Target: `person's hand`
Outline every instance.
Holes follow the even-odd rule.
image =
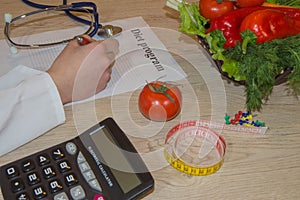
[[[80,46],[75,39],[70,42],[56,59],[49,70],[47,71],[56,85],[60,95],[63,104],[84,99],[94,95],[104,89],[110,79],[111,71],[115,56],[118,52],[119,44],[117,40],[111,38],[103,41],[93,41],[89,36],[83,36],[92,42],[86,45]]]

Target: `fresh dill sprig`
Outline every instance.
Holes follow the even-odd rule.
[[[235,60],[238,63],[239,75],[245,77],[246,89],[245,89],[247,101],[247,107],[248,111],[261,110],[263,102],[267,101],[275,84],[275,77],[279,75],[284,70],[287,68],[292,68],[291,72],[287,76],[288,81],[287,81],[289,88],[295,96],[300,95],[300,33],[299,35],[287,37],[283,39],[276,39],[271,42],[267,42],[260,44],[248,43],[246,53],[243,53],[242,44],[238,44],[233,48],[226,49],[223,53],[225,57]]]

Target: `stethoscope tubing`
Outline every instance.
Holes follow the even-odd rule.
[[[99,28],[102,28],[102,26],[103,25],[99,24],[99,17],[95,3],[91,2],[76,2],[69,4],[71,5],[70,10],[66,9],[65,12],[70,18],[84,24],[89,25],[93,24],[94,29],[88,34],[91,38],[92,37],[97,33]],[[73,8],[77,8],[80,7],[89,7],[93,9],[85,9],[94,14],[94,19],[95,21],[93,22],[86,20],[72,14],[70,11]],[[57,6],[41,4],[38,4],[28,0],[22,0],[24,3],[32,7],[40,9],[45,9],[50,8],[57,7]],[[63,0],[62,5],[67,5],[67,0]]]
[[[55,7],[57,6],[51,5],[41,4],[35,3],[31,1],[27,0],[22,0],[24,3],[32,7],[40,9],[45,9],[51,7]],[[63,5],[67,5],[67,0],[63,0],[62,6]]]
[[[49,43],[43,44],[18,44],[11,40],[11,38],[9,36],[9,32],[10,32],[9,28],[10,24],[16,21],[30,16],[33,15],[47,11],[51,11],[55,10],[64,11],[68,10],[69,11],[78,11],[82,12],[87,11],[85,12],[91,13],[84,8],[80,6],[64,5],[59,5],[61,6],[47,7],[49,8],[40,9],[27,13],[11,19],[11,21],[7,22],[6,23],[4,30],[4,34],[9,42],[11,44],[16,47],[21,48],[34,48],[50,46],[66,43],[73,39],[74,38],[67,39],[62,41]],[[93,14],[93,18],[91,14],[91,19],[89,28],[88,29],[84,34],[87,34],[92,35],[90,34],[96,31],[96,33],[98,29],[95,29],[93,25],[97,23],[94,22],[94,16]]]

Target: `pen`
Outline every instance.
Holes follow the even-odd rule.
[[[86,38],[81,36],[77,36],[76,39],[79,45],[86,45],[90,43],[92,42]]]

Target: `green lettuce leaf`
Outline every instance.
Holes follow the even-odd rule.
[[[190,4],[185,3],[185,1],[182,1],[182,2],[178,4],[178,9],[180,13],[181,22],[179,31],[188,33],[189,34],[193,34],[198,35],[202,37],[204,37],[206,36],[205,32],[206,30],[205,26],[208,22],[208,20],[202,16],[201,16],[199,12],[199,8],[198,4],[194,3]]]

